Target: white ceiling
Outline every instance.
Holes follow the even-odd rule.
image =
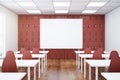
[[[69,2],[67,1],[71,2],[70,7],[68,9],[69,12],[66,14],[82,14],[82,11],[86,9],[91,9],[89,10],[96,9],[97,9],[97,12],[93,14],[104,14],[108,13],[113,10],[117,8],[118,7],[120,7],[120,0],[4,0],[0,0],[0,5],[1,5],[16,13],[17,14],[30,14],[25,10],[28,9],[39,9],[41,13],[39,14],[55,14],[55,6],[54,8],[53,3],[54,1],[57,2],[62,2],[60,1],[65,2]],[[35,3],[36,7],[37,8],[29,7],[22,7],[16,2],[21,1],[31,2],[31,1]],[[103,6],[98,8],[99,7],[87,7],[88,3],[91,2],[102,2],[100,1],[104,2],[102,1],[108,1],[106,2],[108,3]],[[63,9],[65,9],[64,7]]]

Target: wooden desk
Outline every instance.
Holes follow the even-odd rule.
[[[108,80],[120,80],[120,72],[103,72],[100,74]]]
[[[98,80],[98,67],[108,67],[110,64],[110,60],[86,60],[86,63],[90,64],[89,65],[89,80],[91,80],[91,67],[95,67],[95,72],[96,76],[95,74],[95,80]],[[86,74],[86,71],[85,72]]]
[[[30,80],[30,67],[34,67],[34,80],[36,80],[36,66],[39,62],[39,60],[16,60],[16,63],[17,67],[27,67],[28,71],[27,69],[28,76],[28,80]],[[2,67],[3,60],[0,60],[0,67]]]
[[[27,73],[20,73],[18,72],[14,73],[16,72],[10,73],[6,72],[2,73],[4,72],[0,73],[0,80],[22,80],[26,74]]]

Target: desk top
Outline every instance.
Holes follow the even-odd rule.
[[[84,51],[76,51],[78,50],[74,51],[76,54],[84,53]],[[111,53],[108,51],[104,51],[104,53]],[[94,51],[91,51],[91,53],[94,53]]]
[[[22,73],[24,72],[21,73],[17,72],[16,73],[12,72],[14,73],[10,73],[6,72],[8,73],[4,72],[6,73],[0,73],[0,80],[22,80],[25,75],[26,75],[26,73]]]
[[[79,54],[80,57],[85,58],[92,58],[93,54]],[[102,54],[102,57],[105,58],[109,58],[110,54]]]
[[[50,51],[39,51],[39,53],[43,53],[46,54]],[[20,51],[16,51],[18,52],[14,52],[16,53],[20,53]],[[31,51],[30,51],[31,53],[33,52]]]
[[[108,80],[120,80],[120,73],[114,72],[103,72],[101,73],[103,77],[104,77]]]
[[[44,58],[45,56],[45,54],[32,54],[32,58]],[[20,58],[22,58],[23,54],[15,54],[15,57]]]
[[[92,67],[108,67],[110,65],[110,61],[112,60],[86,60],[87,63]]]
[[[34,67],[38,62],[39,64],[39,60],[16,60],[16,63],[17,67]],[[0,60],[0,66],[2,66],[3,60]]]

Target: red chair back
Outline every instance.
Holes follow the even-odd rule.
[[[26,51],[26,48],[21,48],[20,51],[21,55],[22,54]]]
[[[104,53],[103,48],[99,48],[96,50],[100,52],[99,53],[103,54]]]
[[[102,56],[101,52],[97,51],[96,50],[93,54],[92,60],[93,59],[103,59]]]
[[[39,48],[33,48],[33,52],[31,53],[35,54],[39,54]]]
[[[111,58],[111,61],[109,66],[108,71],[109,72],[120,72],[120,58],[116,56],[117,57]]]
[[[7,51],[6,56],[7,57],[11,56],[10,57],[10,58],[15,59],[16,59],[13,51]]]
[[[119,56],[118,52],[114,50],[115,51],[111,51],[109,58],[110,59],[115,58],[113,57],[118,57]]]
[[[2,66],[2,72],[18,72],[17,66],[15,60],[14,52],[12,51],[8,51],[6,54],[6,56],[3,61]]]
[[[23,59],[32,59],[32,55],[29,50],[26,50],[23,54],[22,60]]]
[[[91,49],[89,48],[85,48],[84,53],[87,54],[91,53]]]

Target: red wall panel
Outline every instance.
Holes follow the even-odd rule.
[[[104,43],[105,43],[104,39],[104,35],[105,31],[104,33],[105,25],[104,27],[105,23],[104,25],[105,22],[104,17],[105,19],[104,15],[19,15],[18,18],[18,47],[19,49],[23,47],[24,47],[31,50],[35,47],[41,47],[39,46],[40,42],[40,18],[82,18],[83,20],[83,49],[87,47],[89,47],[93,50],[97,48],[102,47],[104,50]],[[48,58],[75,58],[75,55],[74,50],[68,49],[70,50],[60,49],[62,50],[58,50],[54,49],[56,50],[50,50],[49,55],[48,53]]]

